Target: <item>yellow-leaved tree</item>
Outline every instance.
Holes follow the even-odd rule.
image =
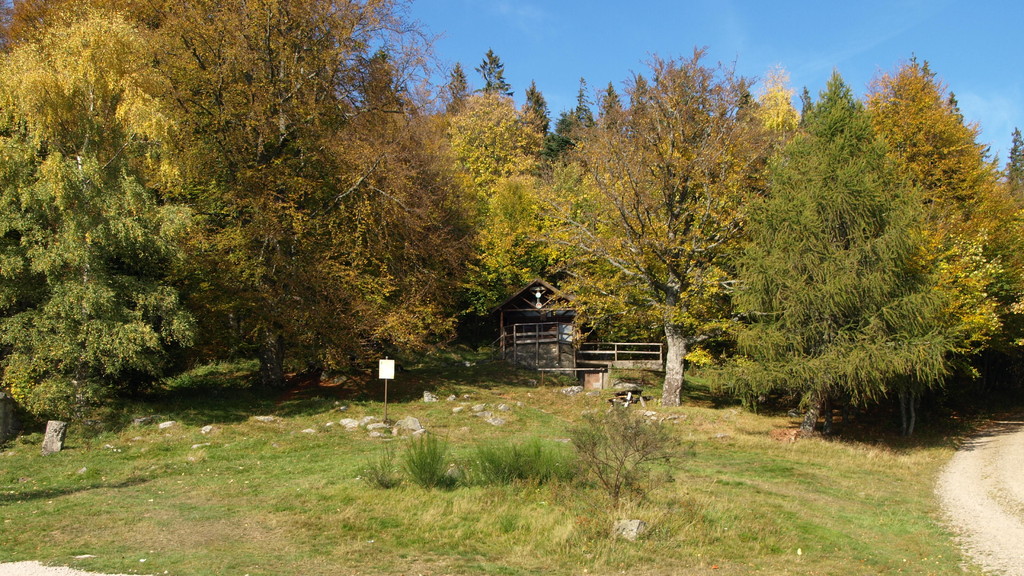
[[[895,72],[883,74],[874,80],[868,99],[868,107],[876,130],[888,143],[889,155],[896,160],[923,195],[927,216],[925,224],[927,266],[938,274],[939,289],[944,293],[948,317],[956,337],[954,350],[964,356],[976,353],[1003,336],[1004,323],[1021,294],[1021,214],[1003,187],[998,186],[998,169],[988,157],[987,147],[979,142],[979,128],[965,122],[953,97],[926,63],[913,59],[898,67]]]
[[[549,214],[552,239],[564,248],[573,280],[568,287],[591,311],[640,317],[658,323],[667,344],[663,405],[680,405],[684,376],[684,360],[691,348],[728,324],[727,291],[732,279],[727,259],[738,250],[743,237],[747,203],[764,189],[763,178],[768,141],[748,98],[748,81],[722,66],[707,66],[699,49],[689,59],[651,61],[650,80],[638,74],[628,88],[629,108],[608,107],[593,127],[582,130],[573,157],[583,167],[580,184],[563,186],[550,196],[544,210]]]

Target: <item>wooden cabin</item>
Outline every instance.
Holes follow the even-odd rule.
[[[514,365],[531,369],[576,368],[576,352],[575,341],[579,338],[576,323],[577,312],[573,307],[573,296],[564,293],[545,281],[536,279],[519,290],[493,311],[499,318],[499,341],[504,359]]]

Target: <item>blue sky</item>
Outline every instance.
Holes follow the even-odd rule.
[[[860,97],[867,92],[870,81],[881,72],[891,71],[913,55],[928,61],[941,80],[955,93],[966,120],[980,124],[982,142],[989,144],[1004,164],[1014,126],[1024,129],[1024,4],[1017,0],[978,1],[926,0],[797,1],[777,0],[650,0],[415,0],[409,15],[438,37],[434,44],[435,55],[445,70],[461,61],[472,86],[483,84],[475,70],[489,48],[500,56],[518,103],[533,79],[549,104],[552,118],[574,105],[580,77],[584,77],[592,90],[613,82],[619,91],[634,72],[645,72],[651,55],[667,58],[691,56],[694,47],[708,47],[707,62],[734,63],[739,74],[759,79],[776,64],[786,68],[797,94],[805,85],[815,97],[836,69]]]

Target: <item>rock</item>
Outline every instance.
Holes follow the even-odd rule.
[[[87,467],[83,467],[78,470],[77,470],[76,474],[80,475],[84,474],[88,471]]]
[[[572,386],[561,389],[562,394],[569,396],[574,396],[584,392],[584,386]]]
[[[371,416],[365,416],[359,420],[359,425],[362,426],[367,426],[371,423],[375,422],[378,418]]]
[[[348,411],[349,407],[350,406],[345,405],[341,405],[336,408],[337,411],[342,412]]]
[[[200,432],[205,435],[210,433],[214,431],[214,426],[210,425],[206,425],[206,426],[201,427]]]
[[[644,416],[649,418],[656,417],[657,417],[657,413],[653,411],[645,411],[643,414]]]
[[[396,422],[395,429],[400,431],[403,430],[410,432],[416,432],[424,429],[417,418],[408,415],[407,417],[403,418]]]
[[[15,413],[14,400],[6,393],[0,390],[0,444],[2,444],[9,438],[13,436],[19,426]]]
[[[328,428],[335,426],[333,421],[329,421],[325,423],[324,422],[324,426]]]
[[[434,402],[438,402],[437,396],[428,391],[424,391],[423,396],[423,402],[429,403]]]
[[[137,417],[132,419],[132,424],[136,426],[141,426],[151,424],[155,418],[155,416],[145,416],[143,417]]]
[[[47,455],[61,451],[66,437],[67,423],[62,421],[56,421],[50,420],[47,424],[43,443],[41,451],[42,455]]]
[[[455,414],[459,413],[465,410],[465,407],[461,406],[459,406],[452,409],[452,413]]]
[[[307,428],[307,429],[302,430],[302,433],[307,434],[316,434],[316,430],[311,428]]]
[[[391,427],[387,424],[382,422],[374,422],[365,426],[368,431],[379,431],[384,429],[388,429]]]
[[[640,383],[632,381],[619,380],[614,383],[613,388],[615,390],[623,391],[640,392],[642,391],[643,387]]]
[[[178,423],[175,421],[166,421],[159,424],[158,428],[162,430],[170,428],[176,425]]]
[[[486,404],[477,404],[473,406],[472,405],[471,410],[474,412],[478,413],[484,411],[486,407]]]
[[[647,524],[640,520],[620,520],[615,523],[613,530],[615,536],[631,541],[636,541],[647,529]]]
[[[390,436],[378,430],[374,430],[370,432],[369,433],[369,437],[374,438],[381,438],[386,436]]]
[[[210,443],[200,443],[196,444],[193,444],[191,447],[193,450],[201,448],[210,446],[212,444]]]
[[[503,403],[497,406],[497,410],[500,411],[507,412],[511,410],[511,408],[507,405]]]
[[[268,422],[273,422],[277,420],[277,418],[273,416],[257,416],[253,417],[253,419],[259,422],[270,423]]]
[[[498,417],[489,417],[484,420],[488,423],[494,426],[502,426],[506,424],[506,420]]]
[[[339,421],[339,424],[346,428],[348,430],[352,430],[357,428],[360,426],[360,422],[358,420],[351,418],[346,418]]]
[[[493,413],[490,411],[482,411],[484,412],[479,412],[474,415],[486,420],[492,417],[493,417]]]
[[[417,437],[425,435],[428,431],[425,429],[419,429],[421,430],[414,431],[412,434],[413,437]]]
[[[453,394],[454,395],[449,395],[446,399],[447,402],[452,402],[457,400],[457,396]]]

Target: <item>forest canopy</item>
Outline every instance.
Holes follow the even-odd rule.
[[[379,354],[422,354],[460,339],[478,346],[490,343],[489,312],[532,278],[545,278],[573,294],[594,338],[660,341],[668,346],[662,404],[680,404],[687,366],[718,366],[726,391],[748,400],[775,394],[795,394],[812,413],[838,400],[865,405],[896,397],[911,413],[924,394],[1001,379],[1022,367],[1024,147],[1017,130],[1007,165],[997,165],[936,71],[916,57],[879,74],[862,100],[836,74],[817,98],[804,90],[799,111],[785,69],[766,70],[763,79],[746,78],[697,49],[682,57],[652,57],[641,72],[594,89],[582,78],[575,107],[552,116],[540,86],[510,86],[499,54],[487,49],[479,63],[455,63],[441,87],[425,81],[434,65],[426,37],[398,0],[331,1],[23,0],[4,9],[0,63],[0,385],[33,415],[75,418],[116,395],[134,394],[189,366],[230,358],[258,358],[260,386],[281,387],[291,371],[358,371]]]

